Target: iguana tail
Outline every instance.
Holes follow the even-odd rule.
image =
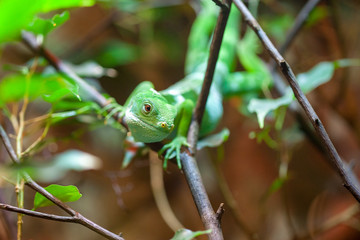
[[[210,48],[211,36],[215,27],[218,13],[220,8],[211,1],[201,0],[202,8],[194,22],[189,36],[188,47],[185,69],[185,75],[200,71],[205,71]],[[234,7],[232,7],[226,28],[218,60],[217,67],[215,74],[219,71],[220,76],[227,73],[234,68],[236,48],[236,43],[238,40],[239,34],[240,12]]]

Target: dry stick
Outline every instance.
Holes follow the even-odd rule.
[[[279,49],[279,54],[284,54],[284,53],[290,45],[299,31],[301,29],[305,22],[311,12],[321,0],[308,0],[297,16],[295,20],[295,22],[292,28],[291,29],[286,35],[285,41]]]
[[[72,216],[74,222],[78,223],[92,230],[108,239],[115,240],[125,240],[120,236],[115,234],[105,229],[93,222],[86,218],[80,214],[55,197],[34,181],[31,178],[27,173],[22,173],[27,185],[33,189],[41,194],[56,205]],[[20,162],[17,156],[5,131],[0,124],[0,136],[9,155],[15,164],[19,164]],[[2,208],[5,210],[9,210],[9,208]]]
[[[168,226],[175,232],[179,229],[184,228],[180,221],[177,219],[175,214],[171,208],[168,198],[167,198],[164,184],[162,163],[159,161],[157,153],[151,150],[149,154],[150,168],[150,182],[155,202],[160,213],[162,217]]]
[[[256,20],[251,14],[242,1],[238,0],[233,0],[233,1],[243,15],[247,23],[255,32],[273,59],[275,60],[284,76],[288,81],[289,84],[292,89],[297,100],[304,110],[308,118],[312,124],[331,162],[342,179],[344,187],[348,189],[357,201],[360,202],[360,193],[358,188],[354,184],[352,178],[349,174],[347,169],[345,165],[338,154],[325,129],[322,123],[304,94],[301,90],[292,71],[292,70],[288,64],[285,60],[280,54],[260,26]]]
[[[213,163],[214,169],[217,181],[217,183],[227,206],[230,212],[233,216],[236,223],[238,225],[249,240],[253,240],[257,239],[257,237],[255,233],[250,230],[246,223],[243,221],[240,215],[240,210],[236,201],[227,183],[224,175],[220,168],[219,164],[214,158]]]
[[[221,5],[220,12],[214,32],[210,48],[210,52],[204,79],[202,87],[194,112],[192,121],[189,130],[187,139],[190,144],[192,152],[192,156],[187,157],[189,159],[181,158],[182,167],[195,203],[204,224],[207,229],[212,229],[211,233],[209,233],[209,239],[214,240],[223,239],[223,236],[219,220],[212,207],[201,179],[199,170],[194,156],[196,149],[196,145],[198,137],[199,129],[204,112],[206,103],[212,82],[215,69],[226,25],[230,10],[231,2],[226,0],[226,3]],[[181,156],[188,156],[185,152]],[[219,4],[218,0],[216,3]]]
[[[19,213],[34,217],[42,218],[44,219],[57,221],[64,222],[76,222],[76,218],[69,216],[62,216],[51,214],[44,213],[36,211],[26,209],[12,206],[7,204],[0,203],[0,208],[7,211]]]

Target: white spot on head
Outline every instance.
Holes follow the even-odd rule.
[[[150,92],[151,90],[153,94],[158,95],[162,95],[154,89],[152,88],[150,88]]]

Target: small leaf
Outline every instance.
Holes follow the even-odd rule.
[[[248,107],[249,112],[256,113],[258,121],[260,128],[263,128],[266,115],[280,107],[285,105],[289,105],[292,101],[293,100],[293,96],[292,92],[287,92],[287,94],[282,97],[275,99],[260,99],[254,98],[250,100]]]
[[[300,87],[305,94],[313,90],[319,86],[331,80],[332,77],[336,68],[354,66],[359,66],[360,62],[359,59],[344,59],[331,62],[322,62],[318,64],[308,71],[304,73],[298,74],[297,79]],[[248,110],[253,113],[257,114],[258,121],[260,128],[263,128],[266,115],[280,107],[289,105],[294,99],[294,95],[291,88],[287,87],[284,96],[276,99],[260,99],[254,98],[249,101]]]
[[[82,195],[79,191],[77,187],[72,185],[66,186],[64,186],[53,184],[45,188],[45,189],[55,197],[62,201],[63,202],[72,202],[76,201],[80,199]],[[34,201],[34,206],[33,210],[38,209],[36,208],[54,205],[54,203],[49,200],[39,193],[38,192],[35,194]]]
[[[180,229],[178,230],[177,230],[173,238],[170,239],[173,240],[189,240],[193,239],[198,236],[207,234],[211,233],[211,229],[204,231],[198,231],[194,232],[188,229]]]
[[[206,147],[217,147],[224,143],[228,138],[230,134],[230,131],[226,128],[224,128],[221,132],[208,136],[198,141],[197,145],[197,149],[199,150]]]
[[[278,146],[277,142],[273,140],[271,136],[270,137],[270,132],[271,128],[269,126],[265,128],[258,132],[250,132],[249,137],[251,139],[256,139],[258,144],[264,142],[271,148],[276,149]]]
[[[62,12],[64,13],[54,15],[51,19],[44,19],[36,16],[31,23],[27,26],[26,30],[33,32],[35,34],[47,35],[50,32],[64,23],[69,19],[69,12],[67,11]]]
[[[262,198],[262,202],[263,201],[267,200],[270,196],[282,188],[288,179],[287,177],[277,177],[272,183],[265,194]]]

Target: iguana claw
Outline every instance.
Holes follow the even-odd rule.
[[[166,169],[168,160],[174,157],[176,157],[178,167],[181,169],[180,152],[182,146],[184,146],[189,147],[189,143],[187,142],[186,137],[182,136],[178,136],[169,143],[163,146],[163,148],[159,151],[159,155],[163,154],[166,151],[164,158],[163,168]]]
[[[105,115],[105,121],[107,121],[113,116],[117,113],[120,113],[120,116],[123,115],[124,109],[124,107],[120,105],[112,98],[111,99],[110,97],[109,102],[104,108],[102,108],[101,114]],[[108,112],[109,111],[111,112]]]

